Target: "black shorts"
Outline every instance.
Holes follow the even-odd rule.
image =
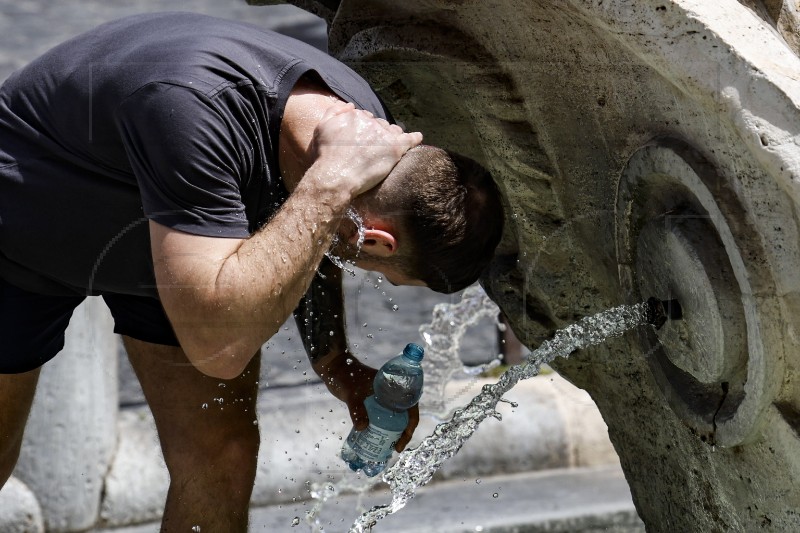
[[[0,279],[0,374],[9,374],[25,372],[39,367],[57,355],[64,346],[64,334],[74,310],[85,298],[80,296],[54,296],[38,294],[23,290]],[[173,346],[180,345],[159,300],[149,297],[114,294],[102,295],[115,321],[114,332],[147,342]]]

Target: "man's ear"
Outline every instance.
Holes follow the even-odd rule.
[[[396,253],[397,249],[397,242],[395,236],[388,231],[377,229],[365,229],[364,234],[364,240],[361,247],[361,251],[377,257],[389,257]],[[358,233],[350,237],[350,242],[355,245],[358,240]]]

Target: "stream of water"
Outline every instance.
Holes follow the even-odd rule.
[[[428,483],[444,461],[455,455],[484,419],[491,416],[500,419],[500,415],[496,410],[497,403],[502,401],[502,396],[521,380],[537,375],[542,365],[558,357],[566,357],[576,350],[600,343],[610,337],[617,336],[635,327],[652,321],[652,308],[649,302],[635,305],[616,307],[583,319],[578,322],[556,332],[553,338],[546,341],[529,355],[525,363],[509,368],[496,383],[484,386],[481,393],[466,406],[457,410],[449,421],[439,424],[431,435],[427,437],[416,447],[402,453],[394,464],[383,474],[383,481],[389,484],[392,494],[392,500],[389,504],[375,507],[359,516],[350,529],[350,533],[364,533],[370,531],[377,521],[403,508],[415,495],[417,489]]]
[[[358,237],[356,244],[355,242],[356,255],[359,253],[364,242],[365,236],[365,227],[362,218],[354,208],[349,207],[345,214],[355,225]],[[339,242],[340,236],[336,233],[330,245],[329,251],[325,253],[329,260],[342,270],[352,276],[356,276],[355,270],[347,265],[340,257],[330,251],[336,247]]]

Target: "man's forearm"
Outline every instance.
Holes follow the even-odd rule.
[[[375,374],[375,370],[358,361],[349,351],[346,338],[346,327],[342,281],[342,271],[326,257],[320,265],[318,274],[313,280],[306,294],[295,312],[295,318],[303,344],[314,369],[332,395],[347,404],[354,422],[362,429],[367,419],[363,402],[371,391],[371,384]]]
[[[184,259],[180,267],[206,271],[196,276],[210,280],[187,288],[171,280],[179,279],[162,266],[159,273],[159,258],[155,257],[160,294],[182,346],[190,359],[200,370],[216,377],[226,378],[238,375],[252,356],[280,327],[296,306],[309,284],[349,204],[349,196],[312,188],[302,182],[272,220],[248,239],[242,240],[237,248],[216,259],[200,252],[196,260]]]
[[[301,300],[295,312],[295,318],[305,350],[316,371],[321,360],[334,354],[342,354],[347,352],[346,332],[341,270],[328,259],[324,258],[319,266],[317,274],[312,281],[306,294]]]

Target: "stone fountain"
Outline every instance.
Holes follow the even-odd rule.
[[[680,301],[684,318],[656,331],[621,338],[558,363],[556,370],[591,394],[607,422],[639,512],[650,531],[800,531],[800,355],[800,57],[800,7],[792,0],[636,0],[429,0],[399,3],[388,0],[298,0],[291,2],[328,20],[330,52],[370,79],[402,124],[425,133],[427,142],[450,147],[483,162],[492,171],[505,197],[508,227],[497,257],[482,283],[509,318],[515,333],[533,348],[559,327],[615,304],[638,302],[649,296]]]

